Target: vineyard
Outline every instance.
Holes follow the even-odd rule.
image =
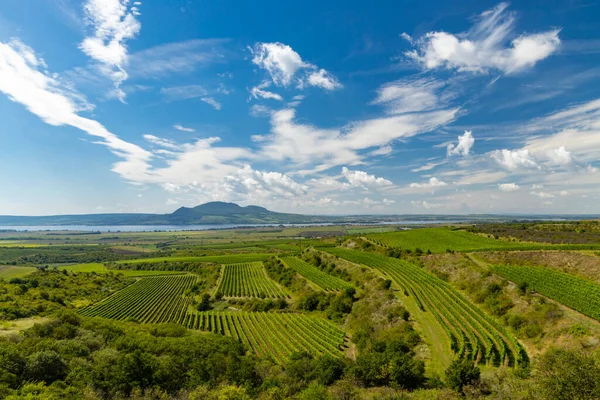
[[[231,337],[245,344],[258,356],[271,358],[283,366],[293,352],[304,351],[319,355],[326,354],[337,357],[341,356],[346,334],[325,320],[301,314],[282,313],[246,312],[220,312],[211,311],[187,313],[183,325],[190,329],[197,329]]]
[[[296,257],[290,256],[281,258],[285,264],[302,276],[316,284],[318,286],[325,290],[330,291],[341,290],[352,286],[350,284],[336,277],[330,275]]]
[[[155,323],[180,322],[184,320],[192,297],[184,297],[184,292],[196,283],[198,277],[191,275],[175,275],[173,276],[151,277],[140,279],[131,285],[100,302],[92,306],[83,309],[78,312],[82,315],[92,317],[100,317],[119,320],[133,319],[143,323]]]
[[[185,256],[142,258],[118,261],[115,263],[122,264],[131,265],[143,263],[178,262],[199,262],[223,264],[231,264],[266,260],[271,254],[257,253],[248,253],[246,254],[233,254],[209,256]]]
[[[405,231],[365,235],[368,239],[377,244],[387,247],[400,248],[415,251],[413,250],[420,249],[425,252],[430,251],[434,253],[446,252],[446,250],[463,251],[468,251],[484,249],[496,249],[516,247],[519,246],[519,242],[509,242],[485,237],[462,231],[457,231],[441,228],[431,228],[429,229],[416,229]]]
[[[494,365],[522,365],[528,362],[527,356],[521,345],[490,317],[475,306],[447,283],[416,266],[406,261],[388,257],[378,254],[335,248],[326,250],[334,255],[356,263],[362,264],[376,269],[392,279],[404,294],[413,298],[421,312],[431,312],[450,340],[450,347],[458,357],[471,359],[478,363],[486,363]]]
[[[277,283],[271,280],[267,275],[262,262],[251,262],[249,263],[223,265],[222,277],[218,286],[217,291],[227,297],[248,297],[271,298],[284,298],[288,297]]]
[[[600,321],[600,285],[590,281],[547,268],[527,266],[515,266],[505,265],[492,267],[492,271],[497,274],[520,285],[525,286],[557,301],[586,315]]]

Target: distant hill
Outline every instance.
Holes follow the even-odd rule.
[[[308,223],[317,221],[330,220],[331,217],[317,217],[295,214],[291,214],[274,212],[262,207],[252,205],[243,207],[234,203],[220,202],[210,202],[191,208],[185,207],[181,207],[167,217],[171,224],[236,224],[289,223]]]
[[[45,216],[0,216],[0,230],[4,226],[53,226],[76,225],[96,226],[153,225],[220,225],[231,224],[235,225],[258,224],[304,224],[327,223],[368,223],[414,221],[420,221],[424,224],[431,222],[450,221],[502,221],[531,219],[536,220],[567,219],[596,219],[599,215],[567,215],[563,216],[553,215],[491,215],[487,214],[463,215],[433,215],[429,214],[385,215],[316,216],[273,212],[263,207],[252,205],[243,207],[233,203],[221,202],[217,201],[203,204],[192,208],[182,207],[169,214],[140,214],[130,213],[65,215]]]
[[[231,203],[217,201],[203,204],[192,208],[182,207],[170,214],[133,214],[129,213],[117,214],[91,214],[44,216],[0,216],[0,226],[23,226],[46,225],[56,226],[65,225],[184,225],[207,224],[262,224],[307,223],[329,222],[342,221],[343,217],[320,217],[305,215],[281,213],[274,212],[262,207],[252,205],[244,207]]]

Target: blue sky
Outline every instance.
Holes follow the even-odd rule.
[[[600,213],[600,5],[589,1],[527,1],[508,3],[482,1],[382,2],[334,1],[223,1],[29,0],[0,4],[0,145],[0,214],[40,215],[66,213],[131,212],[164,212],[213,200],[262,205],[277,211],[325,214],[382,213]]]

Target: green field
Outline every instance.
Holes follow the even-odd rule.
[[[136,264],[145,263],[178,262],[189,262],[227,264],[232,264],[259,261],[264,261],[272,254],[260,253],[249,253],[247,254],[232,254],[208,256],[168,257],[145,258],[126,260],[117,261],[118,264]]]
[[[14,278],[18,278],[26,276],[37,270],[33,267],[9,266],[0,266],[0,279],[4,279],[8,280]]]
[[[304,351],[317,355],[326,354],[340,358],[345,340],[345,333],[327,321],[319,318],[299,314],[287,313],[239,312],[194,312],[188,314],[183,323],[187,328],[207,331],[232,337],[247,345],[257,356],[271,358],[283,366],[293,352]]]
[[[80,310],[79,314],[90,317],[100,317],[119,320],[128,320],[132,319],[144,323],[150,323],[183,322],[192,297],[184,296],[185,291],[193,286],[197,282],[197,277],[193,275],[179,275],[177,276],[149,277],[140,279],[131,285],[98,303]]]
[[[322,271],[310,264],[294,256],[290,256],[288,257],[281,257],[281,259],[287,266],[295,271],[324,290],[331,291],[341,290],[352,286],[352,285],[336,277],[330,275]]]
[[[285,298],[287,296],[280,286],[269,278],[267,275],[262,262],[249,262],[247,263],[223,265],[221,281],[216,291],[227,297],[247,297],[270,298]]]
[[[336,256],[350,261],[377,269],[392,280],[400,288],[401,297],[410,297],[421,311],[430,313],[434,315],[440,327],[439,331],[445,332],[449,339],[450,347],[457,357],[470,359],[478,363],[487,363],[493,365],[520,365],[529,362],[522,346],[495,321],[487,315],[444,281],[432,275],[420,268],[406,261],[388,257],[378,254],[336,248],[326,250]],[[418,310],[412,309],[414,315],[419,315]],[[430,338],[433,342],[438,338]]]
[[[503,265],[492,267],[492,271],[497,274],[518,284],[549,297],[592,318],[600,321],[600,285],[590,281],[550,269],[541,267]]]

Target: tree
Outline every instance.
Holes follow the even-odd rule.
[[[536,374],[539,378],[540,391],[545,399],[570,399],[579,400],[596,399],[600,398],[600,365],[591,355],[578,351],[562,349],[552,349],[541,356],[536,367]]]
[[[320,384],[313,382],[302,392],[296,397],[300,400],[329,400],[333,398],[328,392],[326,387]]]
[[[42,381],[49,384],[57,380],[62,380],[67,374],[67,365],[58,353],[48,349],[47,351],[37,352],[28,357],[26,368],[26,374],[29,379],[36,381]]]
[[[25,367],[25,360],[15,345],[7,342],[0,342],[0,384],[4,384],[11,388],[17,388],[21,381]]]
[[[211,309],[212,308],[210,302],[210,295],[206,293],[202,295],[201,302],[198,304],[197,309],[199,311],[207,311]]]
[[[317,358],[314,363],[314,371],[315,377],[320,384],[325,385],[330,385],[334,382],[340,379],[344,372],[345,364],[343,360],[339,358],[328,355],[324,355]]]
[[[451,388],[462,393],[464,386],[475,384],[480,380],[480,369],[470,360],[462,359],[464,360],[454,360],[446,371],[447,384]]]

